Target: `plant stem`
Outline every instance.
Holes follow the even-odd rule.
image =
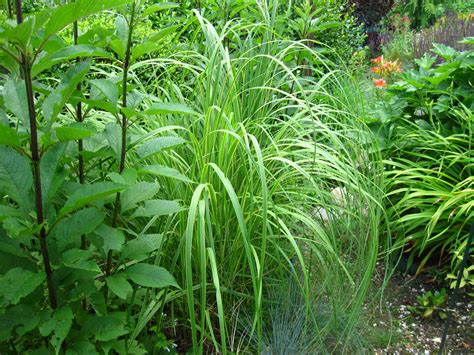
[[[127,108],[127,92],[128,72],[130,64],[131,50],[133,29],[136,3],[132,3],[131,15],[129,25],[127,43],[123,66],[122,89],[122,108]],[[126,153],[127,125],[128,123],[126,115],[122,110],[121,129],[121,152],[119,166],[119,173],[122,173],[125,167],[126,157]],[[121,207],[121,195],[119,191],[116,195],[112,223],[113,228],[117,228]],[[107,276],[111,274],[112,266],[112,259],[113,253],[110,249],[107,256],[107,262],[105,272]],[[108,290],[106,286],[103,292],[107,301]]]
[[[41,252],[43,258],[50,304],[53,309],[57,309],[57,299],[56,290],[53,281],[53,273],[50,262],[48,247],[46,239],[46,231],[43,225],[44,221],[43,204],[41,182],[40,159],[37,130],[36,114],[34,100],[34,95],[31,76],[31,68],[27,53],[22,54],[21,67],[25,83],[29,116],[30,130],[30,137],[31,155],[33,170],[35,198],[35,202],[37,219],[37,224],[40,228],[39,236]],[[22,4],[21,0],[16,0],[16,16],[18,24],[22,23],[23,19],[22,12]]]
[[[10,1],[12,0],[6,0],[8,12],[8,16],[11,20],[13,16],[12,10],[11,3]]]

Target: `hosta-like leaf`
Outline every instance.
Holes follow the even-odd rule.
[[[175,201],[165,200],[147,200],[142,208],[142,206],[136,209],[131,218],[140,217],[145,217],[160,216],[172,214],[185,210],[179,203]]]
[[[86,185],[82,185],[66,202],[66,203],[60,212],[63,214],[69,213],[95,201],[100,200],[110,195],[124,190],[126,186],[119,184],[111,182],[99,182],[94,184]]]
[[[5,146],[0,146],[0,191],[8,195],[19,204],[21,209],[27,210],[31,207],[30,192],[32,187],[33,181],[30,164],[28,159],[13,149]]]
[[[118,318],[112,315],[102,316],[92,317],[85,323],[81,332],[82,333],[88,336],[94,336],[96,340],[103,341],[108,341],[116,339],[119,337],[128,333],[128,330],[125,329],[125,322]]]
[[[122,299],[126,299],[128,294],[129,294],[133,291],[132,287],[128,281],[127,282],[126,275],[124,274],[117,274],[106,278],[106,281],[107,285],[112,292]]]
[[[166,102],[164,103],[158,103],[153,105],[145,111],[145,114],[151,115],[166,114],[172,114],[197,115],[199,114],[187,106],[183,104],[179,103],[174,103]]]
[[[179,287],[174,278],[167,270],[161,267],[154,265],[142,263],[138,263],[130,267],[126,270],[127,277],[135,283],[141,286],[148,287],[161,288],[170,286]]]
[[[44,273],[37,273],[19,268],[14,268],[9,270],[6,274],[0,277],[0,284],[2,285],[0,288],[0,297],[3,297],[7,303],[16,304],[24,297],[28,296],[30,294],[39,286],[43,283],[45,277]]]
[[[159,137],[149,140],[145,142],[137,149],[137,153],[142,159],[148,157],[161,151],[165,149],[171,148],[182,144],[186,142],[183,138],[174,136],[166,136],[164,137]]]

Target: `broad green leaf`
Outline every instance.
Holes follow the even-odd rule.
[[[157,183],[145,182],[138,182],[122,194],[121,199],[121,207],[123,212],[124,212],[136,206],[137,203],[153,198],[159,190],[161,186]]]
[[[20,304],[16,306],[10,307],[3,312],[0,316],[0,342],[8,340],[11,336],[11,332],[14,328],[18,335],[22,336],[29,332],[37,327],[40,320],[39,316],[31,306],[26,304]]]
[[[159,3],[148,6],[143,12],[143,16],[147,16],[153,13],[164,10],[171,9],[179,7],[179,4],[171,2],[166,2],[162,3]]]
[[[144,174],[149,174],[157,176],[162,176],[171,178],[185,182],[192,182],[190,179],[183,175],[177,170],[172,168],[160,165],[150,165],[144,167],[138,171],[139,173]]]
[[[43,57],[33,65],[31,70],[33,79],[37,75],[46,70],[57,64],[66,62],[66,61],[80,57],[110,57],[111,55],[104,49],[88,45],[75,45],[71,46],[65,47]]]
[[[147,234],[145,235],[141,235],[135,239],[128,241],[123,248],[119,258],[122,260],[130,260],[139,261],[147,259],[151,253],[161,248],[163,241],[163,236],[159,234]]]
[[[14,216],[14,217],[22,215],[20,211],[13,207],[8,206],[4,205],[0,205],[0,222],[9,217]]]
[[[69,305],[61,308],[54,311],[52,317],[42,324],[39,328],[41,335],[45,337],[50,335],[54,330],[54,334],[51,336],[50,341],[54,349],[56,354],[59,354],[63,342],[66,338],[71,328],[73,318],[74,318],[73,312]]]
[[[198,113],[194,111],[186,105],[179,103],[174,103],[167,102],[163,103],[158,103],[153,105],[145,111],[145,114],[151,115],[166,114],[181,114],[198,115]]]
[[[104,210],[92,207],[81,210],[61,220],[54,228],[51,235],[56,238],[59,251],[63,251],[67,246],[72,245],[79,247],[80,243],[80,236],[94,232],[98,226],[102,223],[106,215]],[[87,224],[83,222],[87,220]]]
[[[117,274],[106,278],[106,283],[110,290],[120,298],[122,299],[126,299],[128,294],[129,294],[133,291],[132,287],[128,281],[127,280],[124,274]]]
[[[110,195],[124,190],[126,186],[111,182],[99,182],[93,184],[83,185],[67,200],[64,206],[61,210],[61,214],[69,213],[95,201],[100,200]]]
[[[143,42],[133,47],[131,56],[133,60],[135,60],[144,55],[149,53],[160,49],[163,45],[161,42],[161,40],[171,34],[175,34],[179,26],[171,26],[160,30],[153,34]]]
[[[55,128],[56,136],[59,141],[68,141],[84,139],[92,136],[96,134],[94,130],[82,123],[76,122],[78,123],[73,123],[59,127]]]
[[[177,146],[186,142],[183,138],[175,136],[168,136],[164,137],[159,137],[149,140],[145,142],[137,149],[137,153],[141,159],[148,157],[161,151],[165,149]]]
[[[437,43],[433,43],[433,47],[432,52],[433,52],[438,55],[447,60],[449,60],[455,57],[459,52],[454,49],[443,44]]]
[[[101,271],[96,262],[92,258],[93,254],[91,250],[72,249],[62,253],[61,257],[62,261],[65,266],[70,268],[88,271],[100,273]]]
[[[90,61],[81,61],[68,70],[63,76],[59,84],[44,101],[42,107],[44,117],[48,120],[54,120],[61,111],[69,98],[76,89],[78,84],[82,81],[89,70],[90,66]]]
[[[96,79],[90,81],[91,85],[95,86],[107,99],[109,102],[116,106],[118,101],[119,93],[118,94],[118,89],[115,83],[108,79]]]
[[[109,145],[115,153],[115,157],[118,162],[120,159],[121,151],[121,147],[122,133],[121,128],[118,124],[112,123],[108,123],[105,127],[104,133]]]
[[[28,159],[13,149],[8,147],[0,146],[0,190],[7,194],[20,205],[20,208],[27,211],[31,206],[30,192],[32,187],[33,181],[30,164]]]
[[[3,90],[3,95],[5,107],[26,126],[29,127],[29,117],[25,83],[23,80],[17,80],[9,79],[5,84]]]
[[[128,330],[125,329],[125,322],[118,318],[111,315],[107,316],[91,317],[84,325],[81,333],[85,334],[88,336],[94,336],[96,340],[103,341],[108,341],[117,339],[119,337],[128,333]]]
[[[59,189],[65,178],[65,173],[60,173],[59,171],[62,167],[61,160],[66,148],[66,144],[57,144],[54,146],[45,153],[41,160],[40,167],[41,165],[41,181],[43,200],[45,204],[53,199]]]
[[[141,217],[145,217],[160,216],[172,214],[180,212],[184,210],[184,209],[179,203],[175,201],[165,200],[147,200],[144,205],[136,209],[131,218]]]
[[[154,265],[142,263],[138,263],[130,267],[126,270],[127,277],[135,283],[141,286],[148,287],[161,288],[170,286],[179,287],[173,276],[165,269],[161,267]]]
[[[100,236],[103,242],[102,247],[106,255],[109,250],[121,251],[122,246],[125,242],[125,237],[122,231],[104,224],[102,224],[96,229],[95,233]]]
[[[50,18],[45,27],[45,35],[49,36],[58,32],[69,25],[83,17],[85,17],[110,9],[122,6],[131,2],[131,0],[76,0],[75,2],[58,8],[52,11]]]
[[[14,129],[9,126],[2,124],[0,124],[0,145],[4,145],[11,146],[15,147],[20,145],[20,136]]]
[[[7,303],[16,304],[24,297],[25,297],[32,293],[36,288],[42,284],[45,278],[44,273],[37,273],[19,268],[14,268],[9,270],[6,274],[0,277],[0,297],[3,297]]]

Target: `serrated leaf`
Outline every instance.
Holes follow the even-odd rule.
[[[66,61],[80,57],[84,58],[87,57],[110,57],[110,54],[105,50],[101,48],[96,47],[89,45],[74,45],[66,47],[60,49],[43,57],[33,65],[32,69],[32,76],[33,78],[37,75],[46,70],[57,64],[66,62]]]
[[[167,136],[163,137],[159,137],[149,140],[145,142],[137,149],[137,153],[139,157],[143,159],[152,155],[160,152],[165,149],[171,148],[182,144],[186,142],[183,138],[175,136]]]
[[[119,97],[118,89],[115,83],[108,79],[96,79],[90,81],[91,85],[95,86],[107,99],[109,102],[116,106],[118,101],[118,95]]]
[[[116,158],[118,162],[120,160],[121,148],[121,138],[122,140],[121,131],[121,127],[117,124],[112,123],[108,123],[105,127],[104,133],[110,147],[111,147],[115,154],[115,158]]]
[[[9,270],[6,274],[0,277],[0,283],[3,287],[0,287],[0,295],[4,298],[6,302],[13,304],[17,304],[22,298],[27,296],[33,292],[36,288],[42,284],[45,278],[44,273],[37,273],[22,269],[23,268],[14,268]]]
[[[84,325],[82,332],[90,336],[94,336],[96,340],[103,341],[108,341],[116,339],[119,337],[128,333],[128,330],[125,329],[125,323],[117,317],[111,316],[99,316],[97,317],[91,317]]]
[[[72,244],[78,247],[80,244],[80,236],[92,233],[103,221],[106,215],[104,210],[92,207],[81,210],[68,217],[61,220],[54,228],[51,232],[51,235],[56,238],[59,251],[63,250],[68,246]],[[87,224],[83,222],[87,220]]]
[[[23,80],[17,80],[9,79],[5,84],[3,90],[3,95],[5,107],[26,126],[28,126],[29,118],[26,90],[25,84]]]
[[[131,260],[140,261],[144,260],[149,257],[152,252],[160,249],[163,243],[163,236],[159,234],[148,234],[144,235],[141,235],[135,239],[128,241],[123,248],[120,257],[121,260]]]
[[[128,294],[129,294],[133,291],[132,287],[128,281],[127,280],[124,274],[117,274],[106,278],[106,283],[110,290],[120,298],[122,299],[126,299]]]
[[[96,134],[96,132],[85,125],[81,123],[74,123],[67,125],[55,128],[56,136],[59,141],[68,141],[84,139],[92,136]]]
[[[72,67],[63,75],[59,84],[44,101],[42,107],[44,117],[48,120],[54,120],[61,111],[72,94],[76,89],[78,84],[82,81],[89,70],[90,66],[90,61],[82,61]]]
[[[135,283],[141,286],[147,287],[160,288],[166,287],[170,286],[179,287],[174,278],[167,270],[161,267],[154,265],[142,263],[138,263],[130,267],[126,271],[127,277]]]
[[[57,33],[68,25],[80,19],[105,10],[122,6],[131,2],[131,0],[96,0],[92,1],[88,0],[76,0],[75,2],[63,6],[56,9],[51,12],[50,18],[45,27],[45,35],[48,36]]]
[[[157,183],[143,182],[138,182],[122,194],[121,199],[121,207],[123,212],[124,212],[136,206],[137,203],[153,198],[159,190],[161,186]]]
[[[65,178],[65,174],[57,172],[62,168],[61,162],[64,152],[66,148],[66,145],[61,143],[62,144],[57,144],[47,151],[42,158],[40,163],[41,169],[41,182],[43,198],[44,205],[46,206],[48,202],[52,200],[59,189]]]
[[[171,9],[179,7],[179,4],[171,2],[166,2],[162,3],[159,3],[148,6],[143,12],[143,16],[147,16],[153,13],[164,10]]]
[[[188,183],[192,182],[190,179],[183,175],[177,170],[172,168],[160,165],[148,165],[139,170],[138,172],[142,174],[149,174],[157,176],[162,176],[171,178],[185,182],[189,182]]]
[[[99,236],[100,236],[103,242],[102,248],[107,255],[109,250],[121,251],[122,246],[125,242],[125,237],[122,231],[104,224],[101,224],[95,232]]]
[[[92,250],[71,249],[63,253],[61,256],[62,261],[65,266],[70,268],[100,273],[101,271],[97,264],[94,260],[91,260],[92,256]]]
[[[2,124],[0,124],[0,145],[4,145],[11,146],[15,147],[20,145],[20,137],[18,133],[12,128],[9,126]]]
[[[148,115],[169,114],[197,115],[199,114],[187,106],[183,104],[179,103],[173,103],[167,102],[165,103],[158,103],[153,105],[144,112]]]
[[[25,157],[10,147],[0,146],[0,190],[7,194],[20,205],[20,208],[28,211],[31,205],[30,194],[29,194],[32,187],[33,181],[29,160]]]
[[[72,320],[74,317],[72,310],[70,306],[66,306],[59,309],[55,310],[51,318],[41,325],[39,328],[41,335],[45,337],[50,335],[54,330],[54,334],[51,336],[50,341],[53,346],[56,354],[59,354],[63,342],[66,338],[69,333],[72,324]]]
[[[147,217],[168,215],[180,212],[184,210],[184,209],[179,203],[175,201],[165,200],[147,200],[144,205],[136,209],[131,218],[142,217]]]
[[[66,202],[64,206],[61,210],[61,214],[66,214],[78,209],[86,205],[95,201],[100,200],[110,195],[124,190],[126,186],[111,182],[99,182],[94,184],[86,185],[82,185]]]

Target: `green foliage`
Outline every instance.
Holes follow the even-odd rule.
[[[378,133],[381,146],[385,149],[388,202],[387,207],[388,221],[395,237],[395,247],[404,247],[409,254],[409,264],[416,258],[420,258],[418,270],[419,273],[431,257],[443,262],[450,262],[452,270],[456,270],[467,240],[469,224],[474,216],[473,163],[472,146],[474,119],[472,112],[474,101],[472,86],[473,51],[459,52],[446,46],[434,44],[433,52],[444,60],[440,65],[434,65],[436,58],[428,55],[416,61],[417,68],[402,74],[386,93],[380,93],[380,121],[371,124]]]
[[[444,308],[442,307],[446,301],[446,289],[442,287],[441,291],[434,291],[436,292],[429,291],[417,297],[418,305],[408,307],[413,314],[420,315],[425,318],[429,318],[436,315],[442,319],[446,319],[447,315]]]

